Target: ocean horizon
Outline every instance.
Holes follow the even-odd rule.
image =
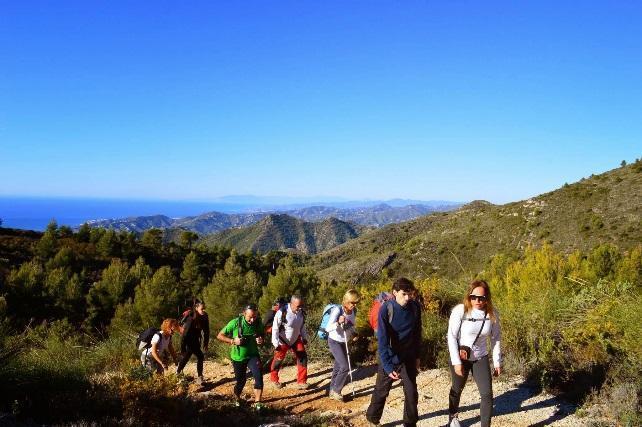
[[[211,211],[217,211],[227,213],[241,212],[250,209],[253,205],[238,203],[226,203],[183,201],[109,199],[75,198],[17,197],[1,196],[0,201],[0,219],[2,219],[2,227],[40,231],[44,230],[51,221],[55,220],[59,226],[64,225],[72,227],[77,227],[90,220],[121,218],[133,216],[164,215],[174,218],[197,215]]]

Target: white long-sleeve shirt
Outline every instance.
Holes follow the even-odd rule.
[[[495,318],[495,323],[487,315],[483,328],[474,346],[475,338],[479,332],[485,315],[484,311],[473,308],[471,311],[464,316],[464,305],[460,304],[453,308],[450,318],[447,336],[451,365],[457,365],[462,363],[459,354],[459,345],[470,346],[472,350],[470,358],[470,361],[475,361],[489,354],[487,342],[489,336],[491,342],[493,363],[494,367],[501,367],[501,348],[500,346],[501,334],[499,315],[496,309],[494,310]]]
[[[296,313],[291,310],[290,304],[288,304],[286,310],[286,323],[281,333],[280,329],[282,322],[282,313],[280,310],[275,313],[272,329],[272,344],[275,348],[282,344],[286,344],[290,346],[301,336],[301,338],[307,341],[307,334],[304,325],[304,318],[303,311],[299,309]]]
[[[354,327],[356,320],[355,310],[353,309],[351,314],[346,314],[344,308],[342,311],[338,305],[330,311],[326,328],[325,328],[328,333],[328,338],[338,342],[344,343],[346,340],[346,334],[350,338],[354,332]],[[344,325],[340,325],[337,321],[341,313],[344,316],[346,320]]]

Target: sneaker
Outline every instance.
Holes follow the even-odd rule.
[[[305,383],[297,383],[294,387],[295,389],[304,390],[308,389],[309,388],[309,384]]]
[[[381,424],[378,422],[375,423],[375,422],[368,420],[367,419],[368,425],[368,426],[373,427],[380,427]]]
[[[266,408],[266,407],[263,403],[259,402],[256,402],[254,405],[254,409],[258,412],[264,411]]]
[[[449,416],[449,422],[448,427],[461,427],[461,425],[457,417],[457,415],[453,416]]]
[[[272,387],[277,389],[281,389],[285,386],[282,383],[278,382],[271,381],[271,383]]]
[[[330,390],[329,395],[328,397],[331,399],[343,402],[344,401],[343,396],[339,393],[335,392],[334,390]]]
[[[198,385],[202,385],[204,381],[204,379],[203,375],[199,375],[196,380],[196,384]]]

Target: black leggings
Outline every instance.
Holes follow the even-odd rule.
[[[254,389],[263,390],[263,379],[260,360],[258,356],[255,356],[244,362],[232,361],[234,369],[236,383],[234,387],[234,394],[239,397],[246,383],[247,377],[247,368],[249,367],[252,373],[254,380]]]
[[[183,354],[177,368],[177,373],[181,372],[193,354],[197,357],[197,375],[202,377],[203,373],[203,369],[204,355],[200,347],[200,343],[197,339],[193,341],[186,341],[182,347]]]
[[[490,426],[492,411],[493,400],[492,389],[492,381],[488,355],[487,355],[475,361],[462,361],[463,377],[455,374],[453,366],[450,366],[452,384],[449,396],[449,413],[451,416],[457,414],[461,395],[469,374],[472,370],[473,377],[479,390],[481,396],[480,415],[482,427],[486,427]]]

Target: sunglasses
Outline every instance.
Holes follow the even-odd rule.
[[[470,296],[469,294],[469,299],[472,301],[476,300],[481,302],[485,302],[487,301],[487,297],[483,295],[477,295],[471,294]]]

